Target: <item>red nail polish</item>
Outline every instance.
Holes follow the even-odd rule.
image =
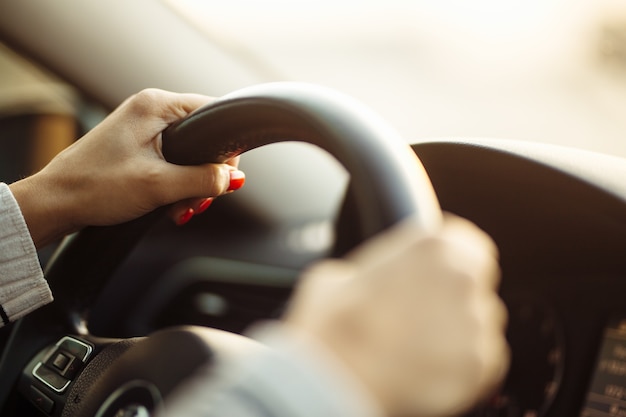
[[[213,201],[213,198],[207,198],[203,200],[195,211],[195,214],[199,214],[202,213],[208,209],[211,205]]]
[[[180,216],[177,222],[177,226],[181,226],[187,223],[193,217],[194,213],[195,213],[193,209],[189,208]]]
[[[234,191],[239,189],[244,185],[245,181],[245,176],[244,172],[237,170],[232,170],[234,171],[230,171],[230,182],[229,187],[227,191]]]

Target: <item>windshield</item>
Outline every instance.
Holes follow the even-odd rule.
[[[162,0],[170,7],[211,39],[272,79],[309,81],[337,88],[364,101],[381,113],[410,140],[444,136],[479,136],[534,140],[569,145],[626,156],[626,119],[623,115],[626,107],[626,3],[606,0],[527,0],[523,1],[467,0],[314,0],[230,0],[226,2],[213,0]]]

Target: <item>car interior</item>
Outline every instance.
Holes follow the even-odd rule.
[[[165,133],[164,150],[167,160],[188,165],[242,153],[241,166],[248,176],[245,189],[217,199],[208,211],[180,228],[164,217],[162,210],[120,227],[89,228],[39,252],[56,302],[0,330],[0,416],[112,416],[139,402],[148,414],[199,366],[246,342],[240,335],[255,321],[280,317],[302,270],[319,258],[343,255],[360,242],[411,213],[429,226],[432,211],[450,212],[471,220],[496,240],[502,272],[500,291],[509,313],[507,336],[513,357],[505,383],[490,399],[468,412],[466,416],[619,416],[626,413],[626,259],[626,117],[626,8],[611,1],[564,2],[560,0],[516,2],[446,0],[441,2],[265,1],[138,0],[131,2],[28,1],[0,3],[0,179],[7,184],[36,171],[58,152],[94,126],[127,97],[147,87],[220,96],[216,105],[188,126],[173,126]],[[416,154],[424,170],[403,167],[408,154]],[[61,352],[70,352],[71,362],[53,370]],[[151,389],[127,384],[138,379],[149,381]],[[110,397],[124,386],[124,395]]]

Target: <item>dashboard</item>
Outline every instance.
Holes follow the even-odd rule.
[[[508,338],[512,352],[511,370],[500,391],[467,415],[473,417],[494,416],[525,417],[570,416],[592,417],[626,415],[626,259],[623,248],[626,237],[626,162],[622,159],[559,147],[515,141],[476,139],[448,139],[418,142],[412,146],[428,172],[443,209],[470,219],[491,235],[499,246],[502,272],[501,295],[509,310]],[[92,312],[91,327],[98,334],[128,337],[180,323],[199,324],[239,332],[255,320],[279,315],[302,266],[321,253],[297,257],[282,246],[281,232],[233,201],[216,204],[215,212],[193,228],[177,230],[168,223],[158,225],[139,245]],[[338,230],[349,231],[349,200],[339,221]],[[218,232],[229,224],[229,238]],[[247,221],[229,221],[228,215]]]
[[[623,248],[626,241],[625,162],[616,158],[556,147],[510,141],[452,139],[413,145],[427,170],[444,209],[469,218],[489,233],[500,247],[502,273],[501,294],[509,310],[508,338],[512,352],[512,364],[507,380],[498,394],[472,412],[471,416],[582,416],[587,417],[624,415],[626,411],[626,363],[623,358],[626,347],[626,312],[624,298],[626,291],[626,259]]]

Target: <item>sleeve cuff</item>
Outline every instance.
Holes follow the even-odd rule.
[[[0,182],[0,314],[3,322],[13,321],[46,304],[53,300],[49,286],[44,278],[35,247],[17,202],[6,184]]]
[[[250,335],[262,343],[257,351],[244,357],[239,355],[203,369],[178,392],[158,417],[170,417],[182,415],[193,417],[345,417],[349,416],[370,417],[380,417],[384,415],[379,407],[344,366],[329,352],[306,335],[279,322],[268,322],[255,326]]]

